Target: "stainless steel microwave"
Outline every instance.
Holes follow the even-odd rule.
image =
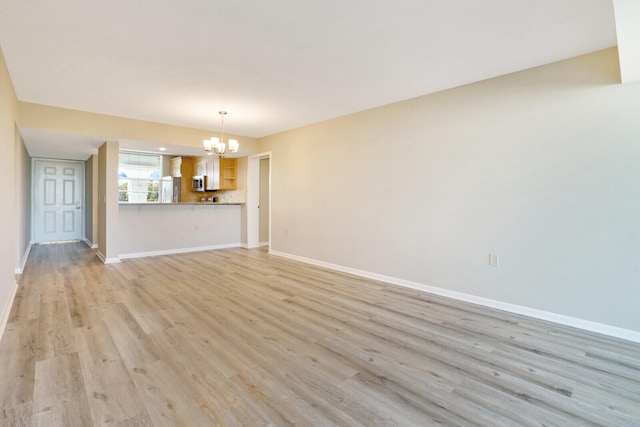
[[[198,192],[204,192],[205,190],[205,177],[201,175],[197,175],[199,176],[193,176],[192,181],[192,190]]]

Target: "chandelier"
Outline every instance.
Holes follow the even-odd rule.
[[[226,145],[224,141],[224,118],[227,113],[226,111],[220,111],[219,113],[221,117],[221,131],[220,138],[214,137],[203,141],[204,148],[208,155],[218,155],[221,159],[226,153]],[[237,153],[239,148],[239,144],[237,140],[229,139],[228,143],[229,153]]]

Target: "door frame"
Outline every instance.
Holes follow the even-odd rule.
[[[268,195],[269,201],[269,241],[268,248],[271,252],[272,238],[272,182],[273,160],[272,152],[263,152],[248,157],[247,195],[247,248],[254,248],[260,247],[260,227],[259,223],[260,219],[259,211],[260,189],[260,160],[265,159],[269,159]]]
[[[85,162],[80,160],[68,160],[45,158],[32,158],[31,165],[31,210],[30,215],[31,241],[35,243],[42,243],[40,242],[36,242],[36,228],[35,230],[36,223],[35,212],[36,194],[35,190],[36,180],[37,162],[42,161],[44,162],[66,164],[73,164],[80,165],[81,169],[80,185],[81,215],[80,241],[86,241],[85,224],[86,217],[85,219],[86,212],[85,208],[86,200],[86,188],[85,190],[86,179]]]

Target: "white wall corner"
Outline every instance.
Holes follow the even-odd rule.
[[[84,242],[89,248],[93,249],[97,249],[98,247],[98,245],[92,242],[88,239],[87,240],[85,237]]]
[[[120,258],[108,258],[99,250],[96,251],[96,256],[105,264],[111,264],[118,263],[120,262]]]
[[[617,38],[621,79],[622,83],[626,83],[640,81],[640,1],[636,0],[613,0]]]

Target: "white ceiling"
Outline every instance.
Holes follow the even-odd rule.
[[[219,127],[218,110],[228,110],[224,130],[235,134],[258,137],[359,111],[591,52],[617,45],[612,0],[322,0],[276,0],[271,2],[251,0],[133,0],[0,0],[0,41],[19,100],[23,101],[217,131]],[[39,148],[26,137],[25,141],[30,152]]]

